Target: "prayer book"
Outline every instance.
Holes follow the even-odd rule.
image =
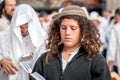
[[[31,80],[45,80],[45,78],[43,76],[36,72],[32,73],[32,70],[29,65],[25,62],[21,62],[19,63],[22,68],[29,74],[31,75],[29,76],[33,79]]]
[[[25,54],[27,55],[22,55],[24,56],[20,57],[19,62],[26,61],[30,61],[28,60],[32,59],[32,55],[31,57],[30,54]]]
[[[29,75],[31,76],[33,80],[45,80],[45,78],[36,72],[32,73]]]
[[[19,62],[20,66],[28,73],[31,73],[32,71],[32,70],[27,62]]]
[[[25,55],[21,57],[19,61],[19,65],[29,74],[31,75],[29,76],[33,79],[31,80],[45,80],[45,78],[43,76],[36,72],[32,73],[32,69],[31,68],[27,62],[28,61],[33,58],[29,55]]]

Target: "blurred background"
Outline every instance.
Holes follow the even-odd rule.
[[[111,11],[119,7],[120,7],[119,4],[120,4],[120,0],[17,0],[19,4],[20,3],[25,3],[29,4],[38,11],[42,11],[40,10],[44,11],[43,10],[49,13],[53,12],[51,11],[56,11],[60,8],[70,4],[76,4],[82,6],[86,6],[86,7],[90,13],[92,11],[97,11],[100,15],[102,12],[102,11],[106,10],[110,10]]]

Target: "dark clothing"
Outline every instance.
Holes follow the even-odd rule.
[[[79,51],[67,65],[65,70],[63,73],[62,68],[62,62],[61,55],[60,55],[62,51],[62,49],[60,49],[58,54],[54,55],[53,58],[49,59],[49,63],[47,65],[45,62],[46,54],[43,54],[37,61],[33,70],[33,72],[37,72],[43,76],[46,80],[111,80],[111,78],[109,70],[106,62],[103,56],[99,54],[98,54],[91,59],[93,60],[88,60],[87,57],[87,55],[84,49],[82,48],[80,48]]]

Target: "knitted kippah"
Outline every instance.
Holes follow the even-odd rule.
[[[61,17],[67,15],[75,15],[87,17],[87,16],[83,9],[80,7],[76,5],[71,5],[66,7],[65,7],[61,13],[60,13],[59,17]]]

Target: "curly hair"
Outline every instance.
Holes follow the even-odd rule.
[[[59,18],[57,18],[54,20],[52,26],[51,24],[51,29],[49,33],[49,36],[48,41],[49,41],[46,47],[47,49],[51,49],[50,50],[47,54],[46,58],[46,62],[48,62],[48,59],[52,57],[54,55],[58,53],[58,48],[62,43],[61,44],[60,29],[60,25],[64,18],[65,19],[72,19],[76,21],[77,21],[81,31],[80,30],[81,38],[80,43],[82,47],[86,50],[88,56],[86,57],[89,59],[91,59],[94,55],[98,53],[101,45],[100,36],[100,35],[97,28],[96,27],[92,22],[93,21],[88,20],[86,17],[75,15],[65,15],[67,16],[63,16]]]

